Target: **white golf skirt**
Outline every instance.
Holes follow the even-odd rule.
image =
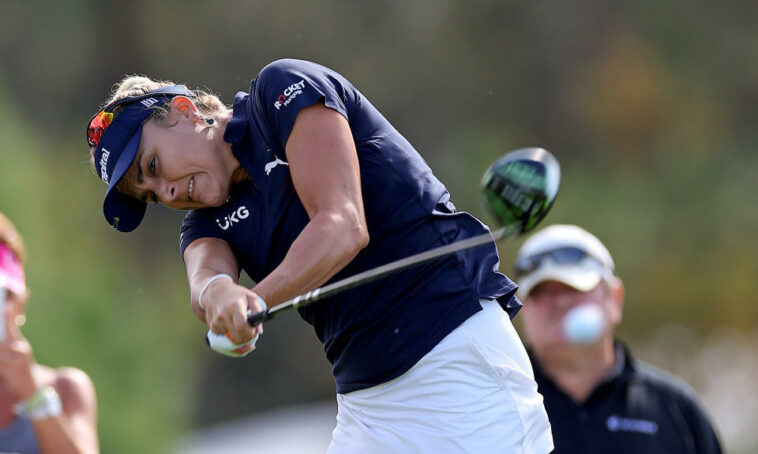
[[[408,371],[396,379],[370,388],[337,395],[338,408],[337,425],[332,434],[328,454],[449,453],[550,453],[553,448],[551,429],[526,351],[507,314],[496,301],[481,300],[483,310],[475,314],[448,335]]]

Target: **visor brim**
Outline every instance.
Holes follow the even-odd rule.
[[[144,217],[146,210],[146,203],[123,193],[118,190],[117,185],[130,168],[137,154],[141,137],[142,126],[140,126],[127,143],[119,157],[110,180],[103,203],[103,212],[108,223],[119,231],[124,232],[130,232],[137,228]]]
[[[525,299],[529,294],[538,284],[549,281],[554,281],[562,283],[579,291],[584,292],[588,292],[592,290],[605,278],[607,274],[603,269],[598,266],[591,266],[590,264],[582,263],[568,265],[551,263],[546,263],[533,272],[520,278],[517,283],[519,287],[517,292],[518,298]]]

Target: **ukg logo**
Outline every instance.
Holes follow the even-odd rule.
[[[227,230],[237,223],[249,217],[249,210],[244,206],[240,206],[237,210],[233,211],[228,215],[223,218],[223,220],[217,218],[216,221],[217,225],[223,230]]]

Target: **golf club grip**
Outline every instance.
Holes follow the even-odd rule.
[[[507,232],[512,233],[504,227],[493,232],[480,235],[463,240],[448,244],[401,259],[389,263],[357,274],[327,285],[315,289],[248,317],[248,325],[255,326],[274,317],[280,313],[316,302],[340,292],[356,287],[421,264],[456,252],[486,244],[501,239]]]
[[[247,317],[247,323],[252,327],[258,326],[257,325],[272,318],[269,313],[269,308],[262,311],[252,314]]]

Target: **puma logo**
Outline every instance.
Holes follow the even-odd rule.
[[[282,164],[288,167],[288,163],[279,159],[278,157],[275,157],[275,160],[266,164],[265,169],[266,175],[269,175],[270,173],[277,165]]]

